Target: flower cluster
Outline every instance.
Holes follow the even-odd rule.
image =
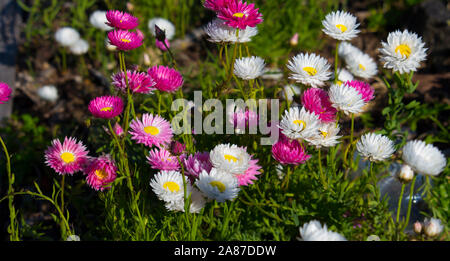
[[[106,12],[107,25],[114,28],[114,30],[109,32],[108,35],[109,42],[113,45],[117,47],[118,50],[123,51],[127,51],[135,49],[141,46],[143,42],[143,38],[142,34],[137,32],[129,31],[134,29],[138,26],[139,22],[137,18],[128,13],[115,10],[110,10]]]

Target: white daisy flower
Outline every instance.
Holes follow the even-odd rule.
[[[177,171],[167,171],[161,170],[163,171],[158,172],[151,181],[150,185],[152,189],[159,199],[168,202],[172,202],[184,199],[184,192],[183,177],[181,173]],[[190,193],[190,184],[187,188],[187,192]]]
[[[300,83],[314,87],[319,87],[325,85],[325,81],[329,80],[332,73],[328,70],[331,68],[326,59],[319,56],[313,53],[312,54],[306,53],[300,53],[289,60],[287,66],[293,73],[289,78],[295,80]]]
[[[437,236],[443,232],[444,227],[441,220],[439,219],[433,218],[429,219],[427,217],[424,221],[424,231],[426,235],[430,237],[434,237]]]
[[[150,20],[149,19],[148,26],[153,36],[156,36],[155,27],[156,24],[161,30],[165,31],[166,39],[171,40],[175,35],[175,27],[173,24],[173,23],[166,19],[159,17],[157,17]]]
[[[69,27],[62,27],[57,30],[55,34],[55,40],[60,44],[63,46],[67,46],[66,47],[71,45],[78,41],[80,38],[78,31],[73,28]]]
[[[309,222],[304,224],[303,227],[299,227],[300,235],[303,241],[347,241],[347,239],[339,233],[331,231],[327,229],[327,225],[325,223],[322,228],[322,226],[320,222],[316,220],[313,220]]]
[[[381,55],[381,61],[384,62],[384,68],[392,69],[395,72],[404,73],[408,73],[412,71],[416,71],[419,66],[420,68],[420,63],[426,59],[426,52],[427,48],[424,48],[424,44],[421,37],[414,33],[405,30],[402,32],[398,30],[388,34],[387,43],[382,41],[382,48],[380,49]]]
[[[343,85],[341,84],[348,82],[346,81],[351,81],[355,78],[354,77],[350,72],[343,68],[339,68],[338,71],[338,79],[337,84],[339,85]]]
[[[251,56],[253,57],[247,57],[239,58],[235,60],[234,69],[234,74],[238,77],[244,80],[248,80],[257,78],[263,74],[265,70],[265,64],[263,59],[259,57],[255,56]]]
[[[106,11],[102,11],[98,10],[96,11],[94,11],[90,16],[89,20],[90,22],[94,27],[104,31],[108,31],[114,29],[106,24],[108,21],[106,17]]]
[[[382,161],[391,157],[395,150],[393,142],[387,137],[380,134],[370,133],[366,133],[368,134],[364,134],[356,144],[357,150],[362,157],[367,158],[371,161]]]
[[[324,26],[323,32],[335,39],[343,41],[344,40],[349,40],[357,36],[360,31],[356,29],[359,25],[357,21],[356,17],[347,12],[341,11],[336,11],[326,15],[325,20],[322,21],[322,25]]]
[[[339,143],[341,141],[337,140],[343,136],[337,135],[339,133],[340,129],[339,125],[335,125],[337,124],[333,122],[331,123],[322,123],[319,128],[319,132],[316,135],[309,139],[307,141],[313,145],[320,148],[321,147],[332,147]]]
[[[221,144],[214,147],[210,154],[210,160],[213,166],[219,170],[226,171],[232,174],[241,174],[247,170],[249,166],[250,162],[250,156],[247,152],[245,148],[239,147],[236,145],[225,144]]]
[[[365,104],[364,100],[362,99],[362,95],[354,88],[351,87],[344,83],[340,86],[336,84],[331,85],[328,94],[333,107],[334,107],[340,111],[342,111],[347,115],[354,113],[359,113],[363,111],[363,107]]]
[[[377,74],[377,65],[375,61],[368,55],[364,53],[360,52],[362,53],[357,53],[351,56],[348,56],[346,60],[347,68],[352,74],[358,77],[365,79],[369,79],[373,77]]]
[[[80,237],[77,235],[69,235],[66,240],[67,241],[80,241]]]
[[[68,47],[73,54],[77,55],[81,55],[86,53],[89,49],[89,44],[86,40],[82,39],[80,39]]]
[[[351,43],[347,42],[342,42],[339,44],[338,51],[338,56],[345,60],[353,55],[360,53],[362,53],[362,51],[358,48],[352,45]]]
[[[210,199],[214,199],[218,202],[223,202],[227,200],[232,200],[236,198],[240,190],[238,180],[235,176],[225,171],[214,168],[212,168],[209,174],[204,170],[200,173],[197,181],[196,182],[197,187]]]
[[[258,31],[257,27],[251,27],[247,26],[245,30],[239,30],[238,37],[236,37],[236,29],[228,26],[223,20],[217,18],[212,21],[206,25],[204,29],[206,34],[209,36],[209,41],[219,43],[233,43],[240,42],[238,43],[250,42],[253,36],[257,35]]]
[[[305,139],[307,140],[317,135],[321,123],[318,115],[312,112],[307,111],[303,106],[301,109],[298,107],[294,107],[287,110],[285,110],[284,114],[280,123],[279,128],[282,129],[282,133],[291,139]]]
[[[58,99],[58,93],[57,88],[53,85],[45,85],[47,86],[43,86],[37,90],[37,93],[40,98],[47,101],[54,102]]]
[[[191,202],[190,207],[189,209],[190,213],[199,213],[201,210],[205,205],[206,201],[202,192],[195,188],[191,188],[192,193],[191,194]],[[184,198],[182,198],[176,201],[166,202],[165,206],[168,210],[173,211],[178,211],[185,212],[184,205]],[[191,186],[189,183],[186,185]]]
[[[403,150],[402,158],[405,163],[409,165],[412,169],[418,173],[426,175],[436,176],[440,174],[444,169],[446,165],[446,159],[442,152],[431,144],[427,144],[420,140],[414,140],[406,143],[402,150]]]
[[[410,181],[414,178],[414,173],[412,169],[409,165],[406,164],[405,163],[397,173],[397,177],[401,182],[405,182],[406,183]]]

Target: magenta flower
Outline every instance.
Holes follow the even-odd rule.
[[[223,8],[227,7],[231,2],[235,2],[237,0],[206,0],[204,4],[204,7],[213,11],[217,11],[216,12]]]
[[[155,83],[151,77],[147,73],[143,72],[133,71],[127,70],[128,84],[133,93],[139,93],[150,94],[157,88],[154,88]],[[127,88],[126,84],[125,73],[124,72],[120,72],[112,75],[112,83],[116,88],[126,94],[126,88]]]
[[[163,118],[158,115],[152,116],[154,115],[146,113],[142,115],[142,121],[137,118],[131,121],[130,126],[131,130],[128,132],[132,135],[131,139],[136,140],[137,143],[143,144],[149,147],[155,145],[158,147],[169,144],[171,141],[173,134],[170,123]]]
[[[209,152],[197,152],[193,155],[190,155],[186,158],[184,159],[183,163],[185,170],[185,172],[190,178],[194,179],[198,177],[200,173],[204,170],[209,173],[212,167],[212,165],[210,161],[210,157]]]
[[[331,103],[327,92],[319,88],[308,88],[303,94],[302,99],[302,103],[305,108],[309,111],[313,112],[318,115],[320,120],[326,123],[335,121],[336,114],[337,110],[333,107]]]
[[[247,186],[251,184],[253,184],[253,180],[257,180],[256,174],[257,175],[261,174],[262,173],[258,170],[262,167],[257,164],[258,160],[259,159],[252,159],[252,155],[250,155],[250,160],[248,169],[242,174],[239,174],[235,176],[238,178],[239,186]]]
[[[170,145],[170,151],[171,151],[173,155],[180,155],[184,153],[186,149],[186,145],[181,143],[177,141],[172,141],[172,143]]]
[[[117,173],[117,168],[114,162],[109,155],[101,156],[92,160],[89,164],[85,169],[84,172],[87,176],[86,177],[86,181],[89,186],[98,191],[98,190],[102,191],[105,189],[111,188],[111,183],[115,180],[117,176],[116,171]]]
[[[133,29],[138,26],[139,22],[137,18],[128,13],[119,11],[117,10],[110,10],[106,12],[106,17],[108,21],[108,23],[107,24],[112,27],[119,28],[117,29],[129,30]]]
[[[94,117],[108,119],[114,118],[122,113],[124,108],[124,104],[121,98],[116,96],[100,96],[102,97],[97,97],[89,103],[88,109],[92,114]]]
[[[111,44],[117,47],[117,49],[124,51],[135,49],[141,46],[143,42],[143,39],[139,37],[137,33],[128,31],[126,30],[115,30],[108,33],[108,38]]]
[[[272,154],[275,159],[279,162],[283,164],[290,164],[295,165],[302,164],[312,156],[308,155],[301,145],[297,140],[290,140],[280,133],[281,136],[278,142],[272,146]]]
[[[7,102],[10,98],[12,91],[12,89],[6,83],[0,82],[0,104],[3,104]]]
[[[148,162],[151,166],[153,169],[164,170],[179,170],[180,166],[177,157],[170,154],[170,152],[163,148],[158,149],[154,149],[149,152],[149,156],[147,156]]]
[[[225,21],[225,24],[233,28],[246,29],[247,26],[251,27],[255,27],[255,26],[263,21],[262,14],[258,13],[258,8],[255,8],[255,4],[247,4],[246,2],[238,1],[231,1],[229,4],[221,8],[218,12],[217,17]]]
[[[158,40],[159,39],[155,39],[155,44],[157,48],[164,52],[168,50],[169,47],[170,49],[170,43],[168,39],[165,39],[165,44],[167,45],[167,49],[163,42]]]
[[[161,66],[154,66],[148,69],[148,73],[156,83],[155,87],[159,90],[167,92],[173,92],[177,91],[179,87],[180,88],[183,83],[183,78],[181,74],[176,70],[165,66],[159,65]]]
[[[364,101],[367,102],[371,101],[374,97],[374,89],[368,83],[361,81],[354,80],[350,81],[347,81],[345,84],[348,86],[352,87],[358,91],[361,94]]]
[[[63,144],[57,139],[53,139],[52,144],[45,152],[45,163],[53,169],[58,173],[62,175],[68,174],[71,175],[76,172],[84,169],[85,166],[88,161],[88,152],[86,148],[81,141],[77,142],[75,138],[70,137],[70,138],[65,137]]]

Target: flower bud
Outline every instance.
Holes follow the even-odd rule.
[[[401,182],[407,183],[411,181],[413,179],[414,175],[414,173],[410,166],[405,164],[405,165],[402,166],[398,174],[398,178],[399,178]]]
[[[425,219],[424,224],[424,230],[425,234],[429,237],[434,237],[439,235],[443,231],[443,227],[442,223],[440,219],[430,218],[432,219]]]
[[[127,1],[126,6],[128,10],[128,11],[132,12],[134,9],[134,5],[132,3],[128,2]]]
[[[414,232],[418,234],[421,234],[422,230],[422,224],[418,221],[417,220],[414,224]]]
[[[177,141],[175,141],[171,143],[171,147],[170,149],[172,154],[177,156],[183,154],[186,149],[186,145],[183,144]]]
[[[146,66],[150,66],[151,64],[150,56],[146,53],[143,54],[144,63]]]
[[[164,42],[166,38],[166,34],[165,31],[164,31],[155,24],[155,36],[158,41]]]
[[[291,46],[295,46],[298,45],[298,37],[299,37],[298,33],[295,33],[290,40],[290,44]]]

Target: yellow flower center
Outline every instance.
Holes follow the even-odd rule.
[[[336,26],[342,33],[346,31],[347,31],[347,27],[345,25],[341,24],[337,24]]]
[[[342,81],[338,80],[337,82],[338,86],[340,86],[344,83]]]
[[[401,52],[399,53],[403,56],[406,56],[407,59],[410,55],[411,53],[411,50],[409,46],[405,44],[401,44],[396,47],[395,52]]]
[[[325,138],[328,136],[328,133],[324,131],[319,130],[322,136]]]
[[[159,129],[153,126],[148,126],[144,128],[144,131],[148,134],[150,134],[154,136],[158,134],[159,134],[160,130],[159,132]]]
[[[131,41],[131,40],[123,38],[122,37],[121,41],[126,43],[130,43]]]
[[[237,158],[231,155],[227,154],[226,155],[225,153],[224,158],[230,162],[233,161],[233,162],[237,162],[238,160]]]
[[[306,127],[306,123],[304,121],[300,120],[294,120],[293,123],[298,125],[302,127],[301,131]]]
[[[163,188],[168,189],[172,192],[178,192],[180,189],[180,187],[176,182],[170,181],[163,183]]]
[[[107,172],[102,169],[98,169],[100,170],[95,170],[95,175],[101,180],[105,179],[108,175]]]
[[[359,64],[359,68],[364,71],[367,69],[361,64]]]
[[[244,15],[244,13],[240,12],[236,13],[234,13],[233,16],[234,17],[242,18]]]
[[[104,112],[108,111],[112,111],[113,108],[111,107],[103,107],[105,108],[101,108],[100,111]]]
[[[63,152],[60,156],[63,161],[67,164],[71,163],[71,162],[75,161],[75,157],[73,153],[69,152]]]
[[[313,76],[317,74],[317,70],[315,68],[311,67],[303,67],[303,70],[307,72],[309,74],[307,75]]]
[[[223,193],[225,191],[226,187],[222,182],[218,181],[213,181],[209,183],[211,184],[210,185],[214,187],[217,187],[220,192]]]

